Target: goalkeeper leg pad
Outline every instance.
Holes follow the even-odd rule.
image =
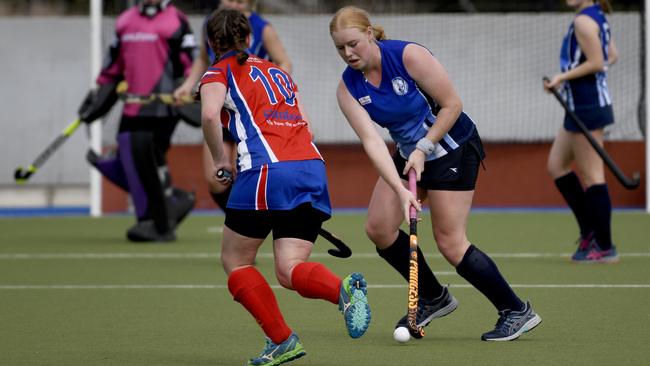
[[[119,187],[128,192],[128,182],[120,159],[118,155],[104,157],[97,154],[92,149],[87,151],[86,160],[101,173],[107,179]]]
[[[150,219],[154,221],[156,230],[162,234],[173,230],[169,219],[167,203],[158,169],[158,163],[156,158],[153,134],[149,132],[125,132],[118,135],[119,156],[127,179],[129,190],[135,209],[138,222]]]

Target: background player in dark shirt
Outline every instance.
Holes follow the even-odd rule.
[[[604,126],[614,123],[613,107],[607,84],[607,68],[618,60],[618,52],[610,33],[610,27],[605,16],[611,10],[607,0],[596,1],[586,0],[567,0],[567,4],[575,10],[576,14],[564,39],[560,56],[561,72],[544,85],[545,89],[562,88],[568,105],[585,124],[602,147]],[[614,262],[618,260],[617,248],[612,244],[611,231],[611,202],[605,178],[603,161],[567,113],[563,126],[558,132],[548,157],[548,169],[558,188],[576,217],[580,231],[577,250],[572,257],[572,261],[581,263],[606,262]],[[578,175],[571,168],[574,162]]]

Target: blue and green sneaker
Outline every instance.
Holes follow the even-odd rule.
[[[274,366],[297,359],[305,355],[306,353],[298,337],[295,333],[292,333],[285,341],[279,344],[275,344],[272,340],[267,337],[266,340],[266,344],[264,349],[258,357],[249,360],[246,366]]]
[[[339,310],[343,315],[349,335],[353,338],[359,338],[365,333],[369,326],[371,319],[371,311],[367,299],[367,284],[362,274],[355,272],[346,277],[342,282],[339,297]]]

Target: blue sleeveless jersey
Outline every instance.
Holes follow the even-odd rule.
[[[382,73],[381,83],[378,88],[366,81],[363,73],[348,66],[344,72],[342,78],[349,92],[361,105],[368,113],[371,119],[380,126],[387,129],[391,137],[397,144],[400,153],[406,160],[415,148],[417,141],[426,135],[431,126],[435,123],[437,112],[435,102],[424,91],[420,89],[416,82],[408,73],[403,62],[403,50],[410,42],[395,40],[376,41],[381,51]],[[427,160],[437,159],[445,155],[450,151],[455,149],[467,141],[474,131],[475,125],[468,115],[462,112],[453,126],[436,145],[433,153],[427,157]]]
[[[263,59],[268,59],[268,53],[263,44],[263,29],[270,23],[253,11],[248,18],[252,32],[249,47],[246,51]],[[210,60],[210,64],[214,63],[215,59],[215,55],[208,42],[207,29],[207,24],[210,16],[206,16],[203,27],[205,47]]]
[[[569,106],[573,111],[596,108],[606,108],[611,105],[611,99],[607,84],[607,77],[606,70],[605,70],[576,79],[570,80],[564,83],[564,90],[565,98]],[[573,22],[572,22],[565,37],[564,36],[560,57],[561,72],[565,72],[574,68],[587,60],[577,41]],[[610,40],[610,28],[604,13],[599,5],[595,4],[580,11],[576,16],[582,15],[586,15],[592,18],[598,25],[600,30],[599,34],[605,65],[607,65],[608,59],[608,48]]]

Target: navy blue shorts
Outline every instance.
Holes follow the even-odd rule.
[[[417,184],[418,187],[428,190],[470,191],[475,189],[476,182],[478,175],[479,166],[485,157],[482,142],[475,128],[473,135],[464,143],[456,149],[451,151],[446,155],[437,159],[425,162],[424,169],[421,176],[421,180]],[[408,176],[401,174],[407,161],[397,151],[393,156],[394,163],[401,178],[408,181]]]
[[[330,216],[317,209],[313,208],[310,203],[304,203],[290,210],[248,210],[228,209],[226,213],[225,226],[239,234],[250,238],[265,239],[272,231],[274,240],[282,238],[296,238],[305,240],[313,243],[316,239],[323,222],[327,220]]]
[[[613,109],[611,105],[604,107],[586,108],[578,109],[574,112],[585,125],[588,130],[593,131],[614,123],[614,118]],[[582,132],[567,112],[566,112],[563,126],[565,130],[572,132]]]

